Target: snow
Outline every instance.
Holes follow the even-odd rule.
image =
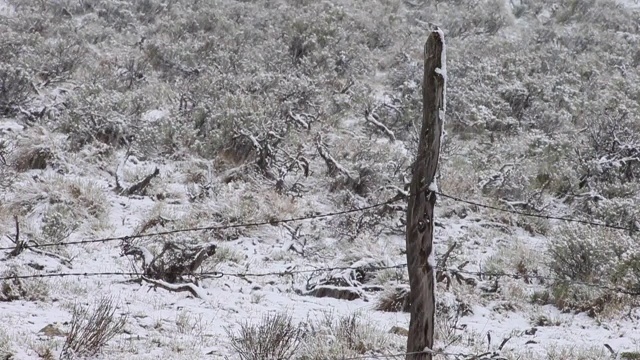
[[[8,119],[4,119],[0,120],[0,135],[4,135],[8,133],[13,133],[18,132],[24,129],[24,126],[20,124],[14,120]]]
[[[0,16],[10,16],[14,15],[15,11],[15,10],[11,4],[9,4],[7,0],[0,0]]]
[[[226,341],[226,328],[249,319],[259,319],[261,315],[279,309],[286,309],[296,322],[321,317],[330,312],[346,315],[361,311],[368,314],[377,327],[385,331],[394,326],[408,327],[408,314],[373,312],[374,297],[367,295],[368,300],[344,301],[326,298],[320,299],[293,294],[283,278],[274,276],[265,278],[248,278],[254,283],[248,284],[245,280],[229,277],[204,280],[198,289],[201,299],[195,298],[187,293],[172,293],[162,289],[153,290],[147,285],[122,284],[123,278],[68,278],[43,280],[51,285],[51,295],[59,299],[59,303],[70,304],[79,299],[88,304],[101,294],[114,294],[124,305],[118,312],[129,314],[129,330],[135,334],[135,339],[119,341],[137,349],[136,359],[150,359],[167,354],[152,343],[157,339],[169,346],[186,346],[187,350],[176,358],[197,358],[208,354],[215,357],[230,356],[230,350]],[[473,314],[460,319],[459,326],[465,326],[465,333],[476,334],[482,339],[490,328],[495,343],[515,333],[519,334],[532,327],[532,318],[538,313],[557,320],[561,325],[540,327],[535,335],[517,335],[506,344],[507,349],[524,348],[541,353],[547,346],[589,346],[593,344],[607,343],[615,349],[632,349],[635,341],[640,341],[640,332],[636,323],[629,319],[619,319],[608,324],[608,328],[584,315],[565,314],[552,307],[531,307],[532,316],[522,312],[495,313],[490,309],[500,301],[473,305]],[[70,321],[70,313],[54,304],[21,301],[0,304],[0,314],[5,330],[16,336],[20,333],[34,334],[48,324]],[[252,236],[221,244],[238,249],[246,248],[252,272],[283,271],[288,265],[302,269],[308,266],[303,258],[297,257],[287,264],[262,262],[261,257],[273,246],[282,247],[273,240],[264,242],[268,229],[263,229]],[[74,270],[85,272],[118,271],[127,269],[126,263],[111,245],[98,244],[74,248],[73,252],[88,253],[74,260]],[[147,200],[128,199],[125,206],[121,206],[122,198],[111,194],[111,222],[117,225],[112,235],[130,235],[151,205]],[[456,239],[471,229],[481,229],[486,222],[477,222],[473,219],[450,219],[437,215],[447,230],[443,233],[439,227],[436,236],[436,249],[450,239]],[[27,252],[21,260],[39,262],[54,271],[57,266],[55,260],[41,258]],[[175,328],[178,317],[188,317],[188,333],[181,333]],[[515,235],[534,245],[539,239],[530,239],[526,232]],[[351,266],[363,266],[373,259],[364,258]],[[427,261],[435,267],[435,248]],[[241,268],[229,267],[228,272],[243,272]],[[439,286],[437,298],[446,297]],[[398,263],[404,261],[403,256],[394,256]],[[467,352],[463,347],[447,350]],[[158,332],[154,328],[174,330]],[[530,340],[535,340],[537,344],[525,344]],[[130,220],[123,225],[122,218]]]
[[[428,189],[429,191],[434,192],[439,192],[438,185],[437,186],[437,182],[435,179],[429,184]]]
[[[632,9],[640,9],[640,1],[638,0],[616,0],[617,3]]]
[[[148,122],[153,122],[158,121],[164,118],[169,115],[169,112],[165,110],[154,109],[147,112],[142,116],[143,120],[147,121]]]
[[[436,73],[440,74],[444,80],[443,95],[443,105],[442,107],[444,112],[446,112],[446,104],[447,94],[446,90],[448,81],[447,80],[447,61],[446,54],[447,50],[446,47],[446,43],[443,30],[438,28],[434,31],[437,32],[440,38],[442,43],[441,62],[441,67],[436,69]],[[442,119],[444,124],[444,116]]]
[[[358,283],[351,278],[354,268],[365,267],[376,260],[385,264],[405,264],[403,229],[386,223],[378,234],[364,225],[362,235],[354,239],[339,237],[346,217],[306,221],[294,239],[283,227],[269,225],[231,232],[217,231],[193,232],[172,237],[152,237],[134,240],[132,245],[143,246],[145,259],[150,262],[152,246],[168,239],[219,245],[218,260],[206,264],[214,271],[238,275],[204,278],[188,292],[172,292],[144,283],[129,283],[126,276],[48,278],[24,282],[31,286],[42,285],[49,293],[41,300],[0,302],[0,343],[6,333],[16,359],[37,359],[38,346],[49,346],[58,352],[64,338],[47,339],[37,332],[50,323],[67,330],[73,304],[89,305],[102,296],[114,296],[118,305],[117,314],[128,315],[127,332],[116,337],[97,358],[156,359],[234,358],[227,331],[247,321],[256,323],[263,315],[281,310],[290,314],[295,322],[308,322],[331,313],[342,315],[361,314],[393,343],[388,353],[400,353],[407,338],[387,333],[392,326],[408,328],[409,314],[374,311],[379,293],[366,293],[363,298],[350,301],[304,296],[301,291],[319,272],[339,275],[356,287]],[[55,174],[58,181],[77,180],[90,182],[104,194],[105,219],[71,234],[67,241],[133,235],[153,216],[161,216],[169,221],[148,231],[159,231],[221,223],[220,218],[235,218],[234,223],[326,213],[373,202],[378,190],[370,198],[355,194],[349,189],[328,191],[327,183],[312,179],[305,183],[310,190],[301,198],[276,194],[268,182],[262,187],[243,181],[220,182],[225,173],[216,174],[210,158],[196,162],[168,154],[162,161],[162,176],[154,181],[155,194],[168,194],[161,200],[152,196],[122,196],[113,191],[114,171],[122,181],[125,175],[157,166],[144,156],[131,156],[123,164],[124,149],[112,155],[94,156],[90,147],[79,154],[62,154],[71,170],[59,176],[56,169],[34,170],[23,174],[15,194],[5,194],[8,201],[20,200],[26,210],[24,234],[34,234],[46,210],[59,199],[51,197],[58,188],[44,185]],[[468,353],[496,349],[503,338],[514,336],[504,347],[520,359],[519,351],[532,351],[534,359],[543,358],[550,347],[586,348],[608,344],[617,351],[635,351],[640,342],[639,311],[625,308],[625,315],[591,318],[584,314],[564,313],[552,306],[529,303],[532,292],[544,290],[545,286],[504,278],[497,293],[486,293],[480,288],[452,282],[450,290],[438,283],[436,299],[452,307],[463,301],[473,312],[462,316],[452,333],[465,339],[445,350],[451,353]],[[525,260],[540,254],[550,240],[517,227],[515,219],[485,213],[443,199],[437,203],[434,247],[427,260],[435,269],[437,254],[442,254],[454,240],[462,245],[451,268],[469,260],[467,271],[485,271],[507,245],[520,242],[526,251]],[[27,250],[15,258],[0,261],[0,275],[15,267],[20,273],[101,272],[132,271],[131,259],[121,256],[118,242],[66,246],[61,251],[72,260],[73,271],[56,259]],[[332,157],[346,175],[351,173],[357,164],[351,160],[362,150],[350,148],[365,125],[360,113],[343,112],[335,120],[348,130],[326,134]],[[191,203],[185,193],[184,179],[190,174],[207,168],[212,195],[204,201]],[[372,74],[371,97],[380,103],[390,102],[386,84],[391,70]],[[366,143],[407,158],[413,154],[403,139],[392,143],[384,138]],[[0,140],[17,134],[28,139],[28,129],[15,119],[1,119]],[[445,79],[444,102],[439,114],[444,124],[446,112],[447,68],[443,30],[437,30],[443,41],[442,66],[435,71]],[[159,104],[158,108],[142,113],[142,120],[150,124],[174,115]],[[402,130],[370,117],[374,125],[400,140]],[[12,234],[11,221],[0,223],[0,247],[12,246],[5,234]],[[311,164],[313,176],[326,172],[319,159]],[[403,192],[401,180],[378,192]],[[302,115],[290,113],[302,125],[317,126]],[[475,186],[482,174],[464,173]],[[554,321],[544,326],[535,324],[541,315]],[[11,8],[6,1],[0,0],[0,16]],[[275,275],[240,277],[247,272],[258,274],[280,272]],[[321,270],[328,267],[352,267],[338,272]],[[430,191],[440,191],[436,180],[427,186]],[[351,101],[351,95],[339,94],[340,101]],[[57,98],[66,96],[58,89],[51,90]],[[395,166],[400,161],[393,158],[385,166]],[[420,43],[414,47],[416,59],[420,54]],[[1,212],[2,218],[11,220],[10,212]],[[310,271],[291,275],[291,269]],[[488,108],[479,106],[474,110],[490,112]],[[247,134],[254,144],[259,143],[253,135]],[[633,1],[625,1],[626,6],[637,6]],[[538,332],[526,334],[534,325]],[[486,344],[489,330],[493,341]],[[367,91],[356,86],[352,92]],[[318,155],[302,153],[310,159]],[[438,323],[446,317],[437,314]],[[383,286],[393,287],[393,280]],[[168,289],[175,285],[163,283]]]

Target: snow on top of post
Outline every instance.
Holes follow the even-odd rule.
[[[428,188],[429,191],[434,192],[438,192],[438,186],[435,178],[429,185]]]
[[[441,147],[445,139],[444,125],[445,121],[446,111],[447,89],[447,79],[446,56],[446,45],[444,36],[444,32],[438,26],[432,31],[437,34],[442,45],[440,60],[440,67],[436,68],[435,72],[441,76],[444,82],[443,86],[442,101],[442,108],[438,110],[438,114],[441,122],[440,137],[440,145]]]
[[[447,79],[446,56],[446,45],[444,36],[444,32],[438,26],[432,31],[437,33],[439,37],[442,44],[441,58],[441,64],[439,68],[436,68],[436,73],[440,74],[444,80],[443,93],[443,111],[446,112],[446,89]],[[444,121],[444,117],[442,120]]]

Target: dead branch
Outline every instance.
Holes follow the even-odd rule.
[[[148,267],[153,263],[154,257],[150,251],[144,247],[140,246],[130,246],[129,244],[125,244],[122,248],[123,252],[122,255],[132,256],[136,259],[140,259],[142,262],[142,267],[146,274],[146,272]]]
[[[118,194],[127,196],[132,195],[143,195],[145,190],[150,184],[151,180],[159,175],[160,173],[159,169],[156,167],[153,173],[152,173],[147,176],[142,180],[137,183],[127,187],[125,184],[121,183],[123,177],[121,171],[130,156],[130,145],[126,154],[121,164],[119,164],[115,171],[116,191]]]
[[[194,297],[202,299],[207,297],[202,290],[202,289],[190,283],[180,284],[173,284],[160,280],[156,280],[148,278],[144,276],[141,279],[151,284],[155,287],[159,287],[166,290],[174,292],[187,292],[191,293]]]
[[[34,240],[30,241],[35,244],[35,246],[31,246],[27,245],[27,249],[35,253],[46,256],[54,258],[58,260],[63,264],[69,266],[67,267],[71,267],[71,259],[65,257],[54,253],[43,250],[36,248],[40,246],[40,244]]]
[[[302,118],[302,117],[307,114],[298,115],[300,114],[294,114],[290,109],[287,114],[290,119],[291,119],[299,125],[304,128],[308,130],[310,129],[310,125],[307,121]]]
[[[375,110],[371,111],[367,110],[365,110],[365,120],[369,123],[370,123],[377,129],[383,133],[389,138],[391,142],[395,142],[396,138],[394,132],[391,130],[385,125],[379,121],[377,120],[377,116],[374,112]]]
[[[316,146],[319,154],[325,162],[328,168],[328,173],[330,176],[334,176],[338,173],[344,174],[348,179],[352,179],[352,177],[348,171],[341,165],[335,160],[326,147],[322,142],[320,137],[318,137]]]
[[[121,169],[126,163],[130,155],[130,145],[121,164],[118,165],[116,169],[115,173],[116,191],[121,194],[124,189],[120,182],[123,176],[120,173]]]
[[[188,269],[191,274],[194,274],[197,270],[207,258],[215,254],[217,247],[215,244],[207,244],[201,247],[194,257],[193,261],[189,264]]]
[[[20,240],[20,230],[18,218],[17,216],[14,216],[15,224],[15,239],[7,235],[7,236],[16,246],[8,255],[8,257],[15,257],[21,254],[25,250],[29,250],[35,253],[46,256],[54,258],[58,260],[63,264],[67,266],[71,267],[71,259],[43,250],[36,248],[40,246],[40,244],[34,240]],[[32,242],[35,246],[30,246],[28,242]]]
[[[8,255],[8,257],[13,257],[17,256],[21,253],[26,249],[28,248],[27,244],[28,243],[20,239],[20,229],[18,217],[17,215],[14,215],[15,229],[15,238],[10,238],[12,237],[7,236],[10,240],[14,242],[16,246],[15,247]]]
[[[160,280],[173,284],[180,282],[186,282],[185,277],[189,276],[194,277],[196,272],[207,258],[215,254],[217,247],[214,243],[209,243],[193,247],[189,247],[169,242],[165,243],[160,253],[154,256],[152,252],[143,246],[134,246],[127,242],[121,246],[122,252],[122,256],[133,256],[135,260],[140,260],[142,263],[143,275],[151,279]]]
[[[159,175],[160,173],[159,169],[156,167],[153,173],[145,177],[144,179],[128,188],[123,194],[126,195],[142,195],[147,187],[150,185],[151,180]]]

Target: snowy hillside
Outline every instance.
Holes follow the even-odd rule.
[[[435,359],[640,359],[640,134],[640,10],[633,0],[412,1],[408,0],[228,0],[56,1],[0,0],[0,359],[381,359],[404,358],[409,320],[405,241],[405,194],[421,119],[421,89],[424,41],[434,23],[445,30],[448,74],[446,140],[441,154],[435,237],[438,270]]]

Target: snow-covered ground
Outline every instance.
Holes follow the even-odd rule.
[[[51,324],[62,330],[71,319],[70,309],[74,303],[90,305],[101,296],[113,296],[118,304],[118,313],[127,315],[126,333],[112,341],[99,358],[164,359],[224,358],[232,355],[228,340],[227,328],[235,329],[245,321],[258,322],[265,313],[285,311],[298,323],[318,319],[330,312],[337,316],[359,314],[384,334],[393,327],[408,328],[409,314],[374,311],[378,294],[370,293],[364,298],[351,301],[306,296],[295,293],[306,281],[306,273],[292,276],[248,277],[244,279],[227,276],[203,281],[201,285],[207,295],[201,299],[182,293],[174,293],[141,285],[123,282],[128,278],[119,276],[50,278],[36,280],[49,291],[46,301],[17,301],[0,303],[1,328],[10,342],[15,359],[35,359],[37,351],[42,345],[59,349],[62,339],[41,334],[40,330]],[[523,300],[537,287],[518,280],[501,280],[499,293],[487,294],[475,287],[454,284],[451,291],[439,286],[437,297],[453,304],[468,303],[470,313],[459,318],[455,332],[461,339],[445,349],[449,353],[477,353],[497,349],[503,339],[510,338],[502,350],[504,356],[542,358],[553,349],[565,354],[577,354],[591,347],[606,352],[605,343],[617,351],[636,351],[640,345],[639,313],[632,311],[626,316],[604,321],[583,314],[563,313],[552,306],[529,305]],[[281,249],[286,240],[282,228],[256,229],[248,236],[222,243],[224,247],[240,254],[242,259],[236,264],[219,266],[218,271],[233,273],[263,273],[334,265],[330,258],[324,263],[312,262]],[[457,240],[474,259],[468,270],[479,270],[501,248],[517,241],[530,246],[543,246],[544,238],[532,238],[524,232],[512,231],[499,235],[494,231],[486,231],[491,222],[468,219],[444,218],[439,215],[440,226],[436,234],[438,253],[443,253],[449,243]],[[4,268],[28,263],[41,265],[45,268],[37,273],[94,272],[127,272],[132,270],[128,261],[120,256],[116,243],[94,244],[69,246],[64,251],[74,258],[72,267],[61,265],[57,260],[26,252],[15,259],[1,262]],[[154,204],[146,199],[130,199],[109,195],[110,230],[99,232],[100,238],[132,234]],[[406,259],[396,250],[402,247],[402,237],[387,237],[370,245],[388,248],[391,263],[402,264]],[[396,352],[400,352],[406,337],[389,334]],[[439,213],[453,204],[445,202]],[[478,287],[491,284],[492,280],[485,280]],[[0,244],[11,246],[5,237]],[[83,237],[71,236],[69,242]]]
[[[621,4],[630,8],[640,8],[640,1],[636,0],[617,0],[617,2]]]
[[[366,285],[373,291],[359,290],[356,300],[314,297],[306,286],[330,274],[353,280],[343,267],[374,263],[389,267],[406,263],[402,208],[380,207],[365,213],[234,228],[239,223],[266,222],[346,210],[383,201],[401,191],[416,144],[420,110],[412,109],[420,80],[421,43],[427,21],[449,19],[444,36],[451,36],[448,75],[450,82],[447,122],[451,128],[438,185],[446,192],[503,207],[531,206],[506,200],[511,191],[552,213],[572,212],[570,200],[541,195],[556,173],[573,165],[547,165],[545,141],[552,142],[561,115],[574,110],[567,123],[583,125],[579,106],[566,100],[596,85],[565,89],[579,80],[594,81],[591,57],[571,54],[561,60],[555,52],[573,22],[547,32],[554,13],[545,7],[538,18],[496,12],[511,9],[510,3],[483,1],[488,21],[479,23],[475,13],[442,2],[423,7],[443,12],[434,19],[416,1],[256,2],[221,1],[214,5],[148,1],[137,7],[127,2],[35,4],[0,0],[0,25],[16,30],[5,42],[8,54],[17,38],[35,55],[36,49],[62,63],[50,68],[29,51],[16,51],[2,59],[2,74],[12,73],[14,57],[39,68],[29,73],[29,100],[0,119],[0,167],[0,223],[0,307],[0,359],[52,359],[60,357],[75,307],[91,309],[100,299],[111,298],[116,306],[116,317],[126,316],[124,328],[93,359],[238,359],[231,337],[246,324],[259,324],[265,315],[286,312],[321,344],[306,339],[296,353],[296,359],[374,359],[405,352],[409,314],[375,310],[388,291],[408,283],[406,269],[372,271]],[[437,202],[435,240],[437,261],[456,243],[446,265],[451,281],[437,283],[436,359],[468,359],[491,351],[509,360],[622,358],[623,352],[640,353],[640,316],[636,296],[598,296],[591,308],[607,308],[601,312],[567,306],[565,312],[548,300],[554,288],[534,276],[550,276],[546,248],[562,234],[563,222],[531,220],[440,197]],[[200,297],[152,286],[132,276],[94,274],[139,272],[141,261],[122,255],[124,241],[159,252],[165,240],[181,244],[217,244],[217,253],[202,264],[201,270],[223,274],[199,278]],[[518,91],[530,91],[536,98],[536,122],[553,103],[552,131],[531,130],[511,117],[520,103],[505,103],[510,88],[460,86],[463,75],[481,71],[483,80],[499,78]],[[65,243],[220,225],[231,227],[43,248],[47,253],[26,250],[9,257],[16,236],[14,215],[20,223],[20,238],[46,242],[59,235]],[[293,135],[291,144],[270,143],[277,159],[261,170],[254,164],[256,149],[271,150],[257,142],[277,138],[294,111],[311,124]],[[357,318],[363,335],[344,352],[325,357],[321,351],[344,351],[331,327],[349,317]],[[532,36],[532,22],[540,39],[548,38],[552,56],[523,61],[531,49],[519,47]],[[227,141],[215,157],[207,146],[218,140],[216,131],[242,138],[245,127],[257,132],[248,146]],[[538,193],[505,185],[500,199],[484,193],[494,185],[529,181],[550,178]],[[82,65],[72,77],[52,76],[76,46],[82,48]],[[581,64],[555,83],[544,77],[567,59]],[[126,195],[115,187],[128,188],[158,169],[146,193]],[[628,71],[611,83],[632,87],[638,68],[620,66]],[[346,170],[328,170],[331,162],[318,154],[323,145]],[[517,176],[519,162],[528,163],[538,176]],[[66,274],[75,276],[13,279],[13,275]],[[478,35],[476,54],[459,44]],[[532,76],[520,89],[511,83],[524,74]],[[579,46],[590,41],[588,34],[566,42]],[[509,59],[492,55],[502,47],[512,52]],[[403,115],[394,121],[379,114],[385,110]],[[257,39],[249,50],[242,47],[249,35]],[[617,1],[629,7],[639,7],[637,0]],[[244,29],[228,36],[223,32],[236,26]],[[462,100],[479,103],[471,111]],[[486,276],[498,271],[518,276]],[[145,140],[126,136],[132,129]],[[238,67],[250,76],[232,75]],[[525,72],[518,68],[540,61]],[[386,134],[376,135],[376,131],[388,125]],[[346,55],[335,50],[345,43]]]

